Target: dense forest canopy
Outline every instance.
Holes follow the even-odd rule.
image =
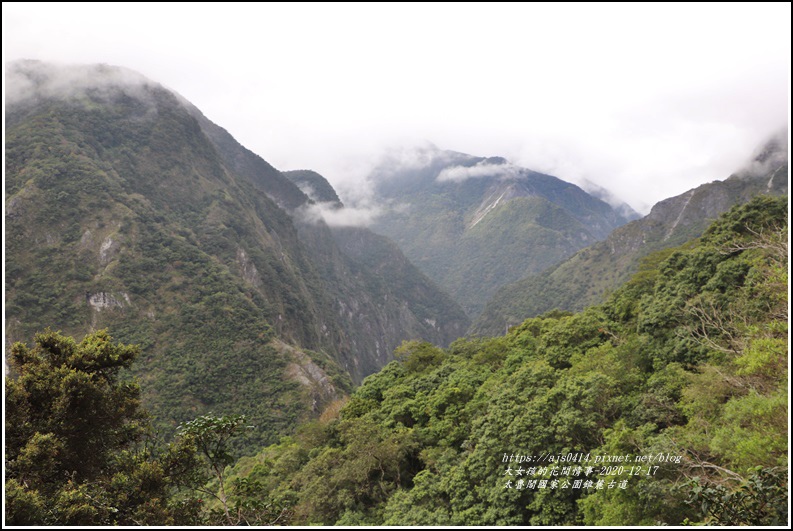
[[[787,200],[760,196],[747,205],[734,208],[706,231],[701,240],[647,257],[638,273],[605,304],[577,314],[555,312],[527,320],[503,337],[458,340],[445,350],[421,342],[405,343],[397,352],[397,360],[364,381],[335,419],[306,426],[297,435],[238,463],[231,475],[259,483],[268,500],[295,507],[295,520],[302,523],[412,525],[653,525],[659,523],[784,524],[787,504]],[[514,455],[533,459],[523,467],[507,458]],[[561,462],[561,456],[578,456],[578,462]]]
[[[788,238],[787,199],[760,196],[720,217],[699,240],[647,256],[637,274],[604,303],[576,314],[554,311],[525,321],[502,337],[459,339],[444,349],[419,341],[406,342],[395,352],[396,360],[365,380],[346,402],[335,401],[317,421],[305,423],[292,435],[232,464],[230,441],[246,430],[243,418],[204,416],[182,426],[169,445],[146,436],[148,421],[140,408],[138,387],[123,376],[137,354],[136,348],[113,343],[105,331],[87,336],[81,343],[49,331],[37,336],[34,348],[15,343],[9,359],[14,376],[6,380],[6,519],[12,524],[197,524],[270,523],[360,525],[642,525],[696,523],[743,525],[783,525],[787,522],[788,442]]]

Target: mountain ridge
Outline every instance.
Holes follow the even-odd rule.
[[[530,276],[505,286],[487,303],[484,311],[475,321],[469,332],[479,335],[500,334],[507,327],[554,309],[577,311],[601,301],[635,272],[641,258],[653,252],[680,245],[700,235],[711,221],[734,205],[745,203],[758,194],[784,195],[788,194],[787,143],[779,140],[775,136],[760,147],[752,161],[725,180],[706,183],[677,196],[665,199],[655,204],[648,215],[616,229],[603,241],[585,248],[563,261],[536,275]]]
[[[264,443],[293,428],[298,420],[351,388],[351,383],[378,369],[402,340],[421,338],[445,344],[468,328],[467,318],[429,282],[417,277],[394,247],[391,257],[418,283],[420,293],[390,286],[374,289],[367,263],[345,255],[322,220],[305,223],[297,213],[312,200],[285,176],[172,91],[126,70],[105,66],[59,67],[36,61],[7,64],[9,84],[19,88],[6,107],[6,336],[9,341],[26,341],[49,325],[75,336],[106,326],[121,342],[141,344],[142,354],[135,370],[147,391],[143,400],[165,431],[203,412],[231,409],[248,415],[258,427],[253,442]],[[361,310],[355,324],[370,324],[352,335],[353,323],[339,311],[336,295],[371,309],[386,292],[390,298],[379,316]],[[425,298],[437,300],[439,330],[415,316],[412,309],[426,306]],[[310,363],[323,370],[339,392],[318,392],[326,380]],[[331,294],[328,275],[348,279]],[[317,375],[317,386],[305,384],[305,374]],[[354,277],[351,266],[366,273]]]
[[[484,303],[500,286],[547,267],[590,243],[604,238],[616,227],[628,220],[607,203],[589,194],[579,187],[554,177],[516,166],[501,157],[477,157],[430,146],[407,153],[399,153],[384,161],[369,177],[376,199],[382,203],[401,205],[398,209],[392,208],[374,222],[372,229],[393,239],[413,263],[454,297],[470,316],[477,316]]]

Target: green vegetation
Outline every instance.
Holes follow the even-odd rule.
[[[374,173],[373,181],[380,199],[403,207],[386,212],[375,222],[374,229],[394,240],[413,263],[454,298],[472,319],[481,312],[485,304],[502,286],[539,272],[568,257],[579,249],[606,237],[612,230],[625,222],[610,206],[573,185],[553,177],[509,166],[504,159],[487,159],[451,152],[436,150],[423,154],[425,162],[417,167],[401,168],[398,163]],[[477,166],[492,167],[492,175],[475,177],[459,181],[437,181],[438,176],[445,169]]]
[[[6,522],[12,525],[129,525],[194,523],[197,515],[196,499],[170,497],[188,478],[187,470],[191,467],[191,457],[184,446],[174,445],[158,454],[148,444],[146,419],[140,407],[138,386],[120,379],[120,371],[129,367],[138,352],[137,348],[113,343],[105,331],[86,336],[79,344],[70,338],[49,331],[36,336],[34,349],[17,342],[11,349],[10,367],[18,377],[6,380],[5,434],[6,484]]]
[[[458,340],[445,350],[420,342],[405,343],[397,352],[397,360],[364,381],[336,417],[304,425],[296,435],[236,463],[227,481],[243,479],[261,486],[260,502],[294,509],[295,523],[395,525],[641,525],[695,523],[774,525],[785,521],[787,470],[787,201],[760,197],[715,222],[698,243],[655,257],[605,304],[577,314],[558,312],[529,319],[503,337]],[[605,479],[604,487],[578,488],[547,488],[515,488],[517,464],[504,463],[505,455],[589,455],[595,481]],[[627,456],[622,473],[602,476],[595,456]],[[561,481],[546,464],[525,480]]]
[[[416,272],[393,245],[386,260],[398,286],[368,269],[384,246],[374,235],[364,241],[357,261],[345,256],[326,225],[299,226],[289,212],[309,200],[286,176],[243,147],[189,104],[155,83],[121,84],[99,66],[90,72],[100,86],[77,88],[68,95],[44,92],[8,106],[6,120],[6,333],[11,341],[26,341],[46,326],[76,337],[108,327],[119,340],[140,346],[139,362],[130,369],[143,385],[142,399],[160,432],[171,435],[179,424],[211,411],[233,411],[247,416],[256,428],[233,442],[252,451],[276,441],[302,419],[313,416],[346,385],[382,368],[401,339],[419,337],[446,345],[464,332],[469,322],[459,308]],[[49,82],[47,65],[24,63],[9,66],[9,75],[21,75],[34,86]],[[298,172],[317,186],[331,187],[318,173]],[[311,387],[330,374],[321,397]],[[308,363],[312,377],[300,376]]]
[[[735,205],[743,203],[760,193],[787,195],[787,162],[779,159],[779,145],[772,140],[766,147],[763,160],[757,159],[751,171],[744,171],[725,180],[708,183],[679,196],[665,200],[656,205],[649,216],[616,229],[604,240],[579,251],[563,262],[504,286],[492,296],[472,325],[470,332],[479,335],[493,335],[502,333],[506,327],[518,324],[528,317],[535,317],[553,309],[580,311],[591,305],[602,303],[637,271],[642,259],[653,253],[673,248],[701,235],[711,222],[719,215]],[[769,156],[774,159],[775,163],[768,161]]]
[[[6,481],[5,515],[8,525],[223,525],[283,523],[290,513],[277,513],[245,498],[245,482],[237,482],[229,495],[224,491],[223,470],[233,462],[231,439],[247,428],[245,416],[201,416],[180,426],[175,441],[165,444],[152,435],[150,422],[140,403],[140,387],[123,376],[140,352],[137,347],[115,343],[105,330],[88,335],[78,343],[73,338],[49,331],[36,335],[33,349],[17,342],[10,350],[10,367],[15,377],[6,379],[5,437]],[[220,484],[219,495],[207,486]],[[216,509],[210,498],[216,498],[222,507]]]
[[[6,380],[6,518],[10,524],[89,525],[183,524],[490,525],[634,525],[675,524],[778,525],[786,523],[788,406],[787,402],[788,264],[786,199],[761,196],[723,216],[695,243],[650,257],[636,275],[603,305],[575,314],[559,311],[526,320],[503,337],[461,339],[444,349],[419,341],[404,342],[394,360],[346,399],[331,403],[323,415],[255,455],[233,460],[234,440],[249,430],[246,417],[203,415],[180,426],[171,444],[157,443],[139,403],[140,390],[125,375],[139,349],[114,343],[103,330],[79,342],[52,332],[37,335],[33,349],[16,342],[9,355],[13,378]]]

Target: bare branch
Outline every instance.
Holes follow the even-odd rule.
[[[731,308],[725,310],[717,306],[711,300],[705,306],[700,303],[691,304],[684,310],[699,322],[693,326],[689,325],[685,327],[687,334],[683,334],[700,344],[720,352],[740,355],[746,347],[746,342],[742,333],[748,325],[746,317],[739,314]]]
[[[700,463],[693,463],[689,464],[689,467],[694,468],[714,469],[729,475],[731,479],[741,482],[745,481],[744,480],[743,476],[735,472],[725,468],[706,462],[702,462]]]
[[[725,246],[720,250],[721,254],[730,254],[751,249],[763,249],[770,250],[772,258],[779,262],[786,261],[788,256],[788,249],[787,226],[774,225],[770,227],[757,229],[747,226],[746,229],[755,236],[755,239],[743,242],[738,242]]]

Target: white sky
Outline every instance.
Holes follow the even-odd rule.
[[[789,121],[790,81],[790,4],[658,4],[542,5],[528,4],[338,5],[248,4],[45,4],[5,2],[3,6],[3,62],[22,58],[71,63],[106,63],[130,68],[179,92],[246,146],[280,169],[311,168],[323,174],[343,193],[365,175],[385,147],[430,141],[440,147],[482,156],[503,156],[520,165],[574,182],[585,178],[602,185],[645,213],[653,203],[705,182],[725,178],[745,161],[759,144]]]

